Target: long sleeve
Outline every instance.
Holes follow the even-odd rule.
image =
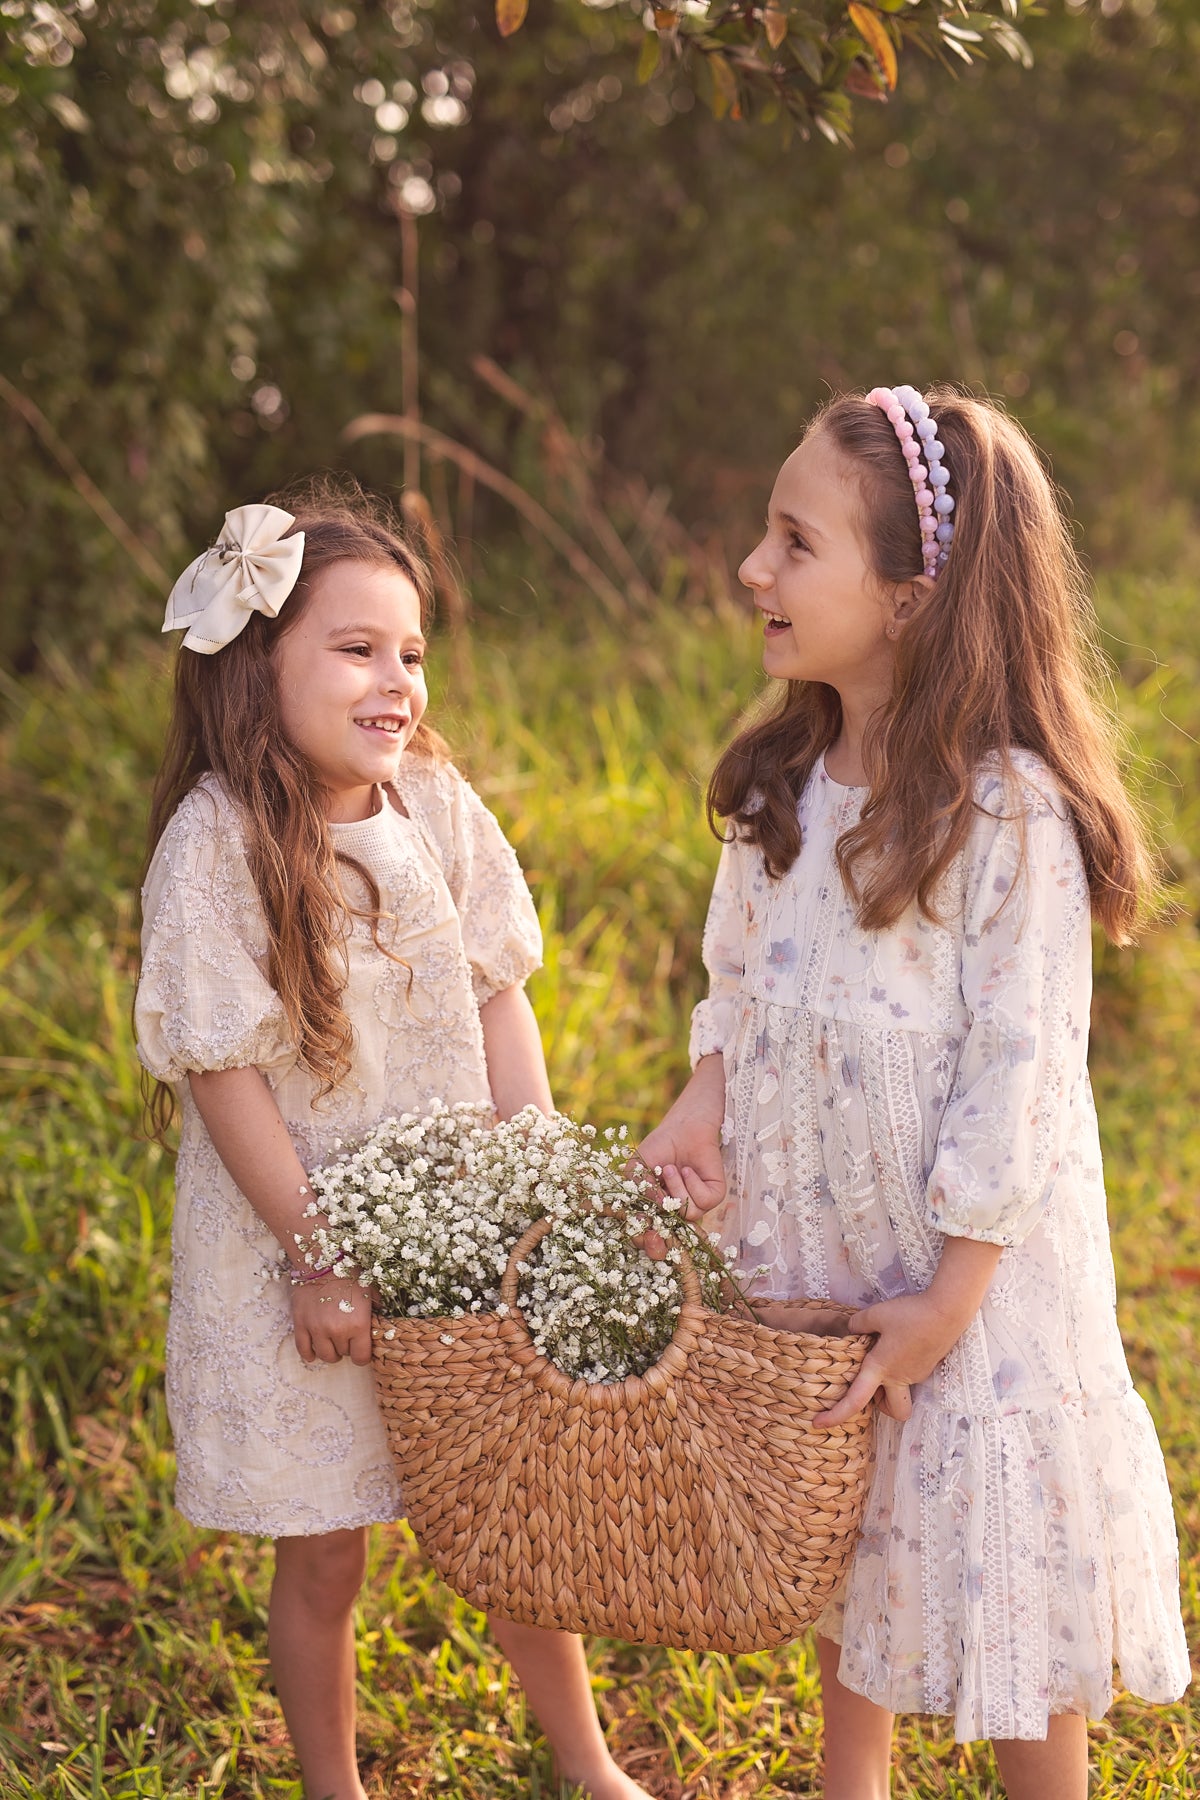
[[[689,1049],[693,1068],[703,1055],[723,1052],[733,1028],[735,1000],[744,972],[744,910],[742,888],[742,871],[746,850],[731,839],[723,845],[703,935],[703,962],[709,976],[709,994],[693,1010]]]
[[[233,809],[214,784],[206,782],[187,795],[169,823],[156,850],[143,891],[142,963],[135,1005],[135,1027],[139,1057],[151,1074],[168,1082],[180,1082],[187,1072],[255,1066],[272,1073],[291,1066],[296,1059],[283,1006],[265,976],[268,946],[265,921],[242,848],[241,833]]]
[[[1041,1217],[1060,1165],[1074,1108],[1084,1095],[1091,987],[1089,890],[1072,824],[1048,774],[1025,781],[1018,815],[1010,818],[998,777],[985,783],[967,855],[961,988],[970,1021],[926,1190],[930,1221],[942,1232],[1007,1246],[1020,1243]]]

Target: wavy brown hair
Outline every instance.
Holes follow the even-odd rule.
[[[1053,774],[1073,815],[1095,916],[1113,942],[1125,945],[1158,898],[1156,871],[1142,823],[1121,779],[1115,725],[1101,698],[1107,679],[1088,588],[1056,491],[1023,428],[992,404],[938,386],[927,392],[956,501],[954,537],[945,566],[897,641],[893,693],[871,724],[863,748],[870,789],[859,822],[838,841],[837,858],[864,930],[886,929],[913,903],[936,919],[939,883],[967,839],[975,812],[974,787],[983,758],[999,752],[1015,813],[1020,813],[1018,784],[1007,753],[1015,748],[1036,752]],[[837,690],[818,682],[791,681],[770,714],[741,732],[720,757],[708,788],[709,814],[758,846],[773,879],[786,873],[802,847],[796,804],[817,759],[839,734],[843,717]],[[880,409],[860,396],[841,396],[820,411],[805,435],[826,434],[857,493],[857,525],[865,559],[879,581],[881,604],[897,585],[915,579],[923,569],[917,509],[893,427]]]
[[[247,859],[265,915],[269,944],[267,978],[279,996],[302,1062],[319,1081],[314,1103],[332,1090],[349,1069],[353,1030],[341,1003],[346,981],[345,928],[347,913],[369,918],[379,948],[380,896],[374,880],[360,863],[334,851],[319,780],[309,761],[283,734],[274,651],[301,619],[322,571],[344,560],[398,570],[412,582],[420,598],[423,624],[432,610],[432,591],[428,571],[384,504],[350,483],[320,479],[293,486],[267,498],[296,516],[288,534],[305,533],[301,574],[277,620],[255,612],[236,639],[211,656],[180,648],[175,668],[173,708],[162,765],[152,793],[146,867],[174,810],[205,774],[214,773],[241,816]],[[144,1083],[149,1128],[160,1138],[174,1113],[174,1094],[168,1083]],[[444,742],[421,720],[406,753],[444,757]],[[350,903],[340,878],[343,866],[354,870],[370,899],[366,908]]]

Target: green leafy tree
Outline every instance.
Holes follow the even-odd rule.
[[[642,32],[637,78],[644,83],[661,73],[689,83],[705,94],[716,118],[782,120],[806,139],[813,125],[832,142],[850,143],[853,97],[882,101],[898,87],[901,51],[912,45],[946,64],[972,61],[990,43],[1027,68],[1033,60],[1018,23],[1038,10],[1034,0],[983,0],[972,10],[961,0],[744,0],[667,0],[647,10],[608,1],[627,34]],[[507,38],[525,24],[529,0],[494,0],[498,28]]]
[[[554,397],[571,424],[654,488],[669,481],[690,524],[742,522],[781,446],[823,384],[901,374],[983,379],[1025,410],[1107,518],[1116,479],[1152,499],[1196,461],[1188,421],[1197,350],[1178,325],[1196,306],[1188,120],[1195,113],[1196,26],[1189,0],[1062,8],[1037,24],[1038,63],[969,60],[1031,10],[1000,3],[970,14],[939,0],[893,8],[811,0],[774,9],[685,7],[646,31],[641,7],[543,0],[508,38],[472,0],[242,6],[231,0],[81,0],[59,7],[8,0],[0,16],[0,375],[0,451],[10,475],[0,493],[0,657],[26,667],[50,644],[84,657],[147,628],[161,598],[62,467],[64,443],[165,570],[180,566],[230,505],[303,468],[348,462],[382,486],[400,478],[394,441],[341,442],[350,417],[406,405],[398,293],[406,277],[399,219],[419,231],[421,386],[425,415],[530,484],[549,483],[545,435],[474,380],[471,358],[484,353]],[[475,508],[474,531],[500,543],[509,515]],[[735,70],[737,105],[722,106],[715,56]],[[849,156],[839,140],[853,103],[860,149]],[[811,140],[785,154],[779,137],[790,121]],[[894,92],[879,30],[899,53]],[[955,82],[926,49],[962,68]],[[469,533],[453,493],[444,508]]]

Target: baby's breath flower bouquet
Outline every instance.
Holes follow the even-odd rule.
[[[382,1123],[360,1148],[310,1175],[313,1260],[373,1290],[373,1383],[410,1523],[437,1573],[474,1607],[523,1624],[736,1653],[790,1642],[818,1616],[842,1578],[858,1526],[870,1465],[870,1414],[817,1430],[812,1419],[845,1393],[871,1340],[847,1335],[851,1309],[823,1299],[806,1302],[806,1319],[783,1330],[746,1315],[718,1251],[661,1196],[654,1173],[632,1159],[624,1131],[605,1133],[531,1108],[497,1125],[488,1106],[444,1107]],[[652,1262],[638,1242],[656,1224],[669,1240],[665,1259]]]
[[[537,1348],[568,1375],[592,1382],[617,1382],[651,1367],[671,1339],[680,1309],[679,1245],[685,1245],[700,1274],[706,1302],[720,1310],[729,1292],[726,1262],[703,1235],[679,1218],[679,1202],[659,1197],[651,1170],[637,1180],[624,1173],[631,1153],[625,1128],[605,1132],[532,1107],[499,1124],[487,1104],[465,1104],[385,1121],[354,1151],[310,1174],[310,1216],[325,1216],[313,1235],[318,1261],[331,1261],[374,1291],[377,1312],[389,1317],[462,1319],[469,1314],[505,1313],[499,1287],[515,1242],[535,1219],[550,1218],[555,1227],[519,1267],[519,1307]],[[651,1260],[636,1241],[667,1211],[672,1239],[662,1261]]]

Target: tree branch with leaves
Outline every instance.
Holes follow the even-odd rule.
[[[834,143],[851,144],[854,100],[886,102],[899,84],[901,55],[910,46],[949,68],[975,60],[992,47],[1028,68],[1033,57],[1020,26],[1043,10],[1034,0],[982,0],[971,8],[962,0],[731,0],[663,0],[647,9],[613,0],[612,13],[621,16],[629,38],[641,41],[637,70],[641,84],[666,75],[692,83],[717,117],[781,124],[786,136],[807,139],[814,127]],[[495,0],[495,21],[502,37],[510,37],[526,24],[529,0]]]

